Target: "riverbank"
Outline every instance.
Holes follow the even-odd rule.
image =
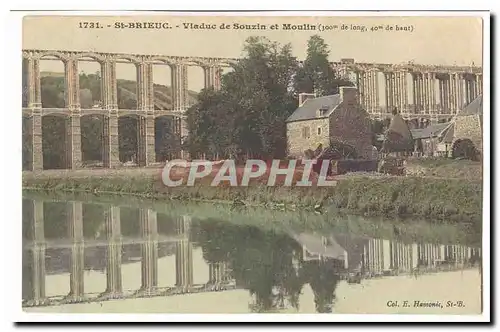
[[[187,215],[200,221],[211,222],[226,222],[234,225],[256,227],[265,231],[276,233],[290,232],[299,233],[304,232],[318,234],[348,234],[354,236],[397,240],[409,243],[420,242],[442,244],[461,244],[471,246],[480,246],[481,240],[481,234],[471,229],[469,225],[450,223],[446,221],[438,224],[429,222],[423,219],[404,220],[400,218],[368,217],[344,213],[333,207],[324,208],[321,214],[283,206],[276,206],[272,209],[259,207],[245,206],[233,206],[224,201],[216,202],[185,202],[181,204],[177,201],[127,195],[97,194],[70,192],[47,192],[26,190],[23,194],[23,199],[48,202],[82,201],[87,205],[83,211],[84,215],[90,213],[84,218],[92,223],[99,220],[104,207],[115,206],[124,209],[124,218],[134,218],[132,211],[136,209],[151,209],[161,214],[163,218],[176,218]],[[51,218],[50,213],[59,209],[48,208],[47,218]]]
[[[319,210],[330,207],[350,213],[368,216],[389,216],[423,218],[437,222],[457,223],[464,222],[480,227],[482,219],[482,182],[477,180],[412,177],[383,177],[355,176],[341,178],[334,187],[271,187],[257,184],[246,187],[212,187],[202,182],[191,187],[183,186],[170,188],[163,185],[160,178],[160,172],[156,169],[144,169],[139,172],[130,170],[110,174],[92,173],[83,173],[79,176],[73,172],[49,173],[38,174],[29,172],[23,172],[23,189],[38,190],[50,192],[79,192],[126,195],[166,200],[185,200],[222,201],[248,205],[282,209]]]
[[[429,177],[461,178],[465,180],[482,180],[482,175],[483,171],[482,166],[482,162],[467,160],[460,160],[445,158],[418,158],[414,159],[407,159],[406,174],[411,174]]]

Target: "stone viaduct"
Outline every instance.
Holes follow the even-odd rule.
[[[195,268],[193,229],[193,219],[188,216],[177,216],[172,219],[174,227],[170,236],[161,232],[159,225],[160,213],[148,208],[139,208],[139,233],[134,236],[125,236],[121,226],[122,221],[121,217],[122,207],[105,204],[102,215],[104,236],[96,239],[84,236],[83,215],[85,207],[81,201],[64,202],[66,211],[65,218],[67,229],[66,236],[54,238],[45,235],[45,224],[53,221],[44,219],[44,209],[49,209],[46,203],[56,202],[56,200],[23,199],[23,209],[27,209],[23,224],[23,296],[26,306],[58,305],[79,302],[100,302],[105,300],[165,296],[187,293],[206,292],[239,288],[232,274],[230,261],[206,261],[209,270]],[[365,239],[359,252],[348,244],[346,248],[348,260],[347,272],[356,270],[360,262],[362,270],[372,275],[381,275],[385,270],[403,275],[411,272],[420,265],[432,267],[438,262],[448,261],[453,263],[456,269],[462,269],[461,265],[472,257],[481,257],[481,249],[459,245],[444,245],[421,243],[409,244],[391,240]],[[47,250],[53,256],[69,254],[69,293],[54,295],[46,293],[47,275],[64,273],[47,262]],[[104,258],[106,285],[102,292],[96,293],[90,292],[85,286],[85,271],[89,271],[90,258],[96,259],[96,254],[86,255],[86,251],[91,251],[96,248],[102,248],[100,256]],[[140,286],[136,289],[126,289],[123,284],[124,266],[126,258],[125,246],[140,246]],[[162,280],[169,279],[159,268],[159,246],[166,243],[174,243],[175,268],[166,273],[175,273],[175,286],[160,286]],[[356,260],[356,252],[362,253],[361,262]],[[207,283],[195,283],[195,279],[206,279]],[[59,284],[59,288],[65,289],[65,285]],[[208,271],[208,278],[202,278]],[[339,271],[344,278],[347,276]]]
[[[24,83],[23,90],[27,97],[27,104],[23,108],[23,115],[28,122],[28,135],[30,143],[29,163],[31,170],[43,170],[42,133],[42,117],[46,115],[55,115],[64,117],[66,122],[66,148],[65,165],[67,169],[79,169],[82,165],[81,132],[80,121],[82,116],[91,115],[104,115],[103,134],[103,154],[102,159],[104,168],[119,167],[118,118],[124,116],[135,116],[138,124],[137,133],[137,164],[142,167],[156,163],[155,148],[155,118],[165,116],[174,117],[174,130],[181,138],[186,136],[185,111],[188,107],[188,81],[187,70],[188,66],[198,66],[203,68],[204,76],[204,87],[220,88],[220,76],[223,67],[231,67],[238,59],[220,58],[188,57],[49,50],[27,50],[22,50]],[[461,108],[482,93],[482,68],[475,66],[468,67],[407,64],[356,63],[352,58],[330,63],[343,77],[353,80],[359,89],[361,103],[372,117],[380,119],[387,117],[395,107],[407,119],[427,119],[434,122],[443,119],[449,119]],[[65,108],[42,108],[40,60],[59,60],[64,63],[65,95]],[[101,106],[82,110],[79,99],[78,61],[90,61],[99,62],[101,70]],[[116,70],[116,64],[121,62],[134,64],[136,68],[137,100],[137,109],[118,109],[118,100]],[[159,105],[154,105],[153,65],[168,65],[171,71],[172,105],[171,109],[164,109]],[[381,96],[385,96],[385,103],[381,105]],[[411,81],[412,99],[409,93]]]
[[[83,203],[76,201],[66,203],[66,222],[68,226],[68,234],[66,238],[49,239],[45,237],[44,226],[44,201],[28,200],[25,206],[29,215],[27,231],[28,237],[23,241],[25,261],[23,265],[24,295],[30,303],[27,305],[43,305],[51,301],[45,294],[45,289],[47,270],[46,249],[58,249],[60,252],[70,250],[69,293],[62,299],[53,299],[52,302],[68,303],[85,301],[87,295],[84,286],[85,250],[91,248],[104,247],[106,260],[106,290],[93,299],[102,300],[127,297],[142,297],[168,295],[173,291],[178,293],[202,291],[209,291],[215,286],[230,286],[231,280],[226,262],[209,262],[208,284],[193,284],[193,243],[191,239],[191,218],[185,215],[175,218],[175,235],[165,235],[158,233],[157,212],[147,208],[139,210],[140,237],[124,237],[121,230],[120,206],[106,206],[103,215],[105,226],[105,240],[83,238]],[[139,245],[141,254],[141,287],[131,292],[122,288],[122,248],[128,245]],[[175,243],[175,286],[170,288],[160,287],[158,280],[158,248],[160,243]]]

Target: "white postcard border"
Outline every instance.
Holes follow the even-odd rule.
[[[410,322],[414,321],[429,322],[452,322],[489,321],[490,298],[490,228],[489,224],[490,198],[490,167],[484,167],[483,211],[484,215],[483,228],[483,252],[484,266],[483,273],[484,283],[483,287],[484,311],[482,316],[416,315],[345,315],[341,314],[327,315],[316,314],[306,315],[269,314],[263,315],[254,314],[236,315],[178,315],[174,314],[162,315],[132,315],[126,314],[118,315],[44,314],[32,313],[28,315],[21,310],[20,301],[16,302],[20,296],[21,282],[21,260],[20,241],[21,227],[20,213],[21,209],[21,201],[17,198],[21,196],[21,183],[19,173],[21,156],[20,139],[20,128],[18,112],[8,110],[17,110],[22,103],[18,88],[21,84],[21,60],[19,53],[21,46],[21,17],[29,13],[14,12],[9,15],[9,28],[4,52],[3,56],[4,74],[9,81],[1,91],[7,91],[5,107],[4,130],[2,134],[5,145],[4,155],[18,162],[2,163],[5,192],[2,203],[9,213],[4,215],[4,222],[9,223],[9,231],[4,233],[4,251],[10,264],[6,269],[4,285],[8,285],[5,295],[9,298],[8,317],[15,321],[130,321],[174,322],[179,321],[269,321],[296,322],[300,321],[319,322],[360,322],[364,321],[377,322]],[[451,12],[454,16],[465,15],[484,16],[484,55],[483,59],[484,77],[484,103],[486,111],[490,109],[490,32],[489,13],[477,13]],[[379,13],[371,12],[340,12],[336,13],[326,12],[311,13],[315,15],[357,16],[361,14],[366,16],[437,15],[441,16],[451,14],[442,12],[420,12]],[[91,3],[99,3],[102,9],[110,8],[114,6],[127,7],[122,1],[111,1],[105,2],[90,1],[81,4],[80,8],[90,7],[95,8]],[[150,14],[145,12],[74,12],[70,15],[117,15]],[[488,151],[490,147],[490,127],[484,126],[484,150]],[[51,6],[55,1],[46,1],[42,6],[48,8],[68,8],[68,4],[60,1],[58,6]],[[36,12],[28,14],[42,15],[69,15],[63,12]],[[172,7],[188,8],[190,4],[184,1],[179,5],[172,4]],[[484,112],[485,124],[490,123],[490,112]],[[144,1],[131,5],[137,9],[144,8]],[[299,16],[300,12],[284,12],[284,16]],[[490,155],[485,153],[483,165],[489,165]],[[431,5],[429,9],[437,7],[436,1],[424,1]],[[223,15],[247,15],[250,13],[223,13]],[[278,15],[278,13],[260,13],[253,13],[260,16],[267,15]],[[361,8],[368,8],[373,6],[371,2],[365,1],[366,6]],[[42,7],[40,3],[30,1],[34,7]],[[379,9],[388,8],[386,4],[379,4]],[[169,15],[164,12],[157,12],[153,15]],[[204,7],[199,3],[190,8]],[[345,8],[344,4],[339,4],[338,8]],[[209,13],[197,13],[194,15],[206,15]],[[233,8],[239,6],[231,2]],[[461,7],[456,2],[454,8]],[[16,197],[10,201],[6,200]]]

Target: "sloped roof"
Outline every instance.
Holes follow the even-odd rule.
[[[477,97],[470,103],[464,108],[458,112],[457,116],[478,115],[476,114],[482,115],[483,111],[483,99],[482,95],[480,95]]]
[[[382,150],[388,152],[392,152],[405,151],[411,148],[413,144],[413,139],[412,134],[408,126],[401,116],[400,114],[394,114],[388,129],[385,134],[385,138],[382,146]]]
[[[453,121],[450,126],[444,132],[444,134],[441,140],[446,143],[452,143],[453,141],[455,130],[455,124]]]
[[[391,122],[387,131],[396,133],[400,135],[404,138],[407,139],[411,139],[412,137],[411,132],[408,126],[400,114],[395,114],[391,120]]]
[[[428,127],[420,129],[411,129],[410,131],[414,139],[420,139],[441,136],[444,132],[446,130],[452,125],[452,122],[449,122],[445,123],[441,123],[430,125]]]
[[[306,100],[303,104],[294,111],[286,121],[287,122],[306,120],[320,118],[324,118],[328,117],[331,113],[341,102],[340,94],[335,94],[337,95],[332,95],[315,98],[311,98]],[[324,107],[328,109],[325,114],[325,116],[319,117],[316,116],[316,111]]]

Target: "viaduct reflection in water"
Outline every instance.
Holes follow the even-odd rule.
[[[303,233],[279,233],[217,220],[200,221],[187,216],[170,217],[147,208],[136,209],[106,205],[97,205],[78,202],[48,202],[24,199],[23,204],[23,306],[57,305],[66,303],[103,301],[110,299],[124,299],[237,289],[247,289],[254,298],[250,306],[252,311],[270,311],[299,306],[299,297],[305,284],[309,284],[314,294],[317,312],[331,312],[335,302],[335,290],[339,282],[361,283],[363,279],[393,275],[426,273],[464,268],[479,262],[481,249],[457,245],[444,245],[420,243],[410,243],[337,234],[327,236]],[[46,276],[69,273],[69,293],[63,296],[46,296]],[[138,289],[124,289],[122,266],[140,261],[141,284]],[[85,289],[84,271],[91,270],[105,273],[106,287],[104,292],[90,293]],[[167,272],[175,275],[175,285],[161,287],[158,281],[166,277],[159,272],[158,259],[169,255],[175,256],[175,267]],[[195,283],[193,251],[195,247],[201,248],[204,264],[208,265],[206,283]]]

